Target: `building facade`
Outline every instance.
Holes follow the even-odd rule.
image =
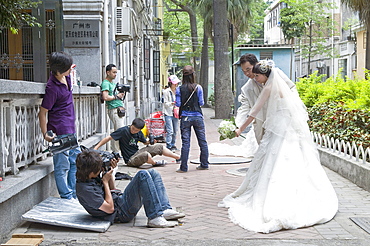
[[[116,64],[118,71],[116,82],[130,85],[131,89],[125,100],[125,105],[127,109],[126,123],[130,122],[136,117],[146,117],[156,108],[162,85],[167,75],[167,71],[164,59],[161,59],[162,54],[161,50],[162,32],[163,7],[162,0],[130,0],[126,1],[118,0],[111,1],[107,0],[94,1],[90,0],[81,1],[63,0],[65,50],[75,58],[78,72],[83,85],[92,81],[100,83],[105,76],[105,66],[111,63]],[[84,45],[84,39],[69,38],[70,33],[76,27],[79,22],[81,27],[88,25],[96,28],[99,36],[92,46]]]
[[[149,114],[160,107],[159,101],[161,90],[167,82],[169,43],[163,42],[162,31],[163,7],[162,0],[44,0],[37,8],[27,11],[36,17],[43,26],[39,27],[23,26],[16,35],[7,30],[3,30],[0,34],[0,79],[4,85],[0,93],[2,115],[1,119],[0,132],[3,137],[0,141],[2,162],[0,168],[1,175],[18,173],[19,168],[27,165],[42,155],[43,146],[37,119],[38,109],[49,74],[48,60],[51,53],[63,50],[72,56],[76,65],[73,75],[75,86],[76,124],[81,141],[99,133],[105,134],[109,133],[111,125],[106,115],[104,104],[99,103],[99,87],[94,88],[86,86],[92,82],[100,85],[105,76],[105,66],[111,63],[116,64],[119,72],[115,82],[130,85],[130,91],[127,95],[124,104],[127,110],[125,120],[127,125],[136,117],[148,118]],[[25,130],[13,134],[12,126]],[[85,134],[87,123],[95,125]],[[94,115],[94,119],[86,121],[86,115]],[[32,103],[25,104],[24,100],[32,100]],[[32,144],[27,143],[26,138],[30,139]],[[32,129],[26,123],[32,124]],[[24,154],[28,151],[33,154]]]
[[[119,71],[116,82],[130,85],[130,90],[124,102],[127,112],[125,118],[127,125],[136,117],[147,118],[150,113],[161,107],[159,101],[161,90],[167,82],[169,64],[168,60],[170,48],[169,43],[163,42],[162,33],[163,5],[161,0],[44,0],[38,7],[27,11],[36,17],[42,27],[31,27],[24,25],[16,35],[4,29],[0,33],[0,175],[2,188],[0,192],[0,217],[8,222],[0,225],[0,235],[5,235],[22,221],[19,216],[49,196],[55,195],[56,191],[53,175],[53,166],[40,130],[38,120],[38,113],[50,71],[48,61],[51,53],[57,51],[65,51],[73,57],[76,67],[72,72],[74,84],[73,90],[76,118],[76,130],[79,143],[87,147],[93,146],[112,130],[105,111],[105,105],[100,103],[100,87],[87,86],[94,82],[99,85],[105,77],[105,66],[111,63],[115,63]]]
[[[331,51],[331,56],[320,54],[312,56],[309,59],[304,57],[298,43],[294,45],[295,47],[295,66],[294,70],[296,78],[308,76],[316,71],[320,74],[325,74],[327,78],[341,72],[342,76],[352,78],[358,74],[363,78],[364,56],[364,50],[359,47],[357,36],[362,34],[356,35],[357,30],[354,23],[358,22],[358,15],[352,11],[338,0],[325,0],[330,2],[336,7],[327,11],[327,16],[336,22],[334,31],[327,33],[326,42],[326,48]],[[266,15],[264,21],[264,38],[265,44],[287,44],[280,26],[280,10],[288,6],[284,3],[276,0],[271,3],[269,8],[265,11]]]

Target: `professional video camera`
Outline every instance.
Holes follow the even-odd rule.
[[[123,97],[121,98],[119,99],[123,101],[124,101],[126,96],[126,92],[130,93],[130,85],[122,84],[117,83],[115,88],[113,92],[114,96],[115,95],[119,93],[125,93]]]
[[[71,149],[78,147],[78,143],[75,134],[68,134],[67,136],[61,137],[56,136],[52,141],[50,146],[49,146],[47,150],[48,150],[54,155],[58,154]],[[53,131],[52,130],[48,130],[50,131],[47,131],[48,136],[53,137],[54,135]]]
[[[149,142],[152,146],[154,144],[154,140],[161,141],[165,140],[164,139],[164,138],[163,134],[158,135],[156,136],[152,134],[149,134]]]
[[[130,85],[122,84],[117,83],[115,88],[119,93],[123,93],[128,92],[130,93]]]
[[[114,159],[118,160],[120,157],[119,153],[115,152],[110,152],[97,150],[97,151],[100,155],[102,159],[103,163],[102,167],[103,171],[103,175],[108,172],[111,168],[110,166],[110,162],[113,158]]]

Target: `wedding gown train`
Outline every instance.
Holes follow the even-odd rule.
[[[252,126],[247,133],[242,135],[245,137],[245,138],[241,144],[242,145],[230,145],[225,143],[221,143],[217,142],[209,144],[208,148],[210,154],[228,156],[238,156],[242,157],[249,158],[253,157],[258,147],[258,143],[257,143],[253,128]]]

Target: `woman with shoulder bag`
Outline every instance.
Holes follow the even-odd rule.
[[[177,172],[182,173],[187,172],[188,168],[187,164],[188,160],[190,144],[191,130],[191,126],[194,129],[200,149],[200,165],[195,169],[200,170],[208,170],[209,166],[208,156],[209,157],[208,145],[206,139],[204,119],[202,111],[200,107],[204,105],[203,90],[201,86],[196,83],[194,74],[194,70],[192,66],[188,65],[183,68],[183,74],[182,85],[176,89],[176,106],[180,106],[180,125],[182,142],[181,155],[181,164]]]
[[[175,145],[177,132],[178,130],[178,115],[177,113],[177,118],[175,112],[176,108],[178,109],[175,105],[176,94],[176,90],[177,86],[180,81],[177,77],[176,75],[171,75],[168,79],[168,88],[163,91],[163,113],[165,117],[166,142],[166,147],[174,152],[174,151],[178,150],[177,149]]]

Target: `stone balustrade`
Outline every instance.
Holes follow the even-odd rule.
[[[39,83],[20,81],[4,80],[0,80],[0,176],[4,177],[7,174],[17,174],[19,169],[46,158],[48,153],[42,153],[47,148],[47,144],[43,139],[39,125],[38,117],[39,107],[41,103],[45,88],[46,83]],[[99,99],[99,87],[74,86],[73,90],[76,119],[76,132],[79,142],[87,139],[98,133],[103,133],[105,130],[105,121],[106,115],[104,111],[105,109]]]

